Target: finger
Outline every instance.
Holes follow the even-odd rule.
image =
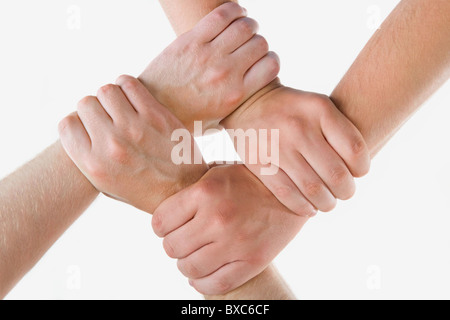
[[[116,81],[116,83],[122,90],[127,99],[138,113],[143,113],[156,106],[160,106],[159,102],[157,101],[149,91],[142,83],[142,82],[135,78],[127,75],[121,75]]]
[[[227,257],[229,255],[226,248],[224,248],[217,243],[214,243],[207,245],[183,259],[178,260],[178,268],[182,274],[188,278],[193,279],[199,279],[210,275],[228,263]]]
[[[254,37],[238,49],[232,53],[232,57],[234,57],[239,64],[243,67],[242,70],[248,70],[260,60],[267,55],[269,50],[269,46],[265,38],[259,35],[255,35]]]
[[[244,76],[244,84],[246,91],[250,93],[248,97],[250,97],[262,88],[263,88],[276,78],[280,70],[280,60],[277,54],[273,52],[269,52],[265,56],[250,67]]]
[[[232,2],[228,2],[215,9],[204,18],[194,27],[193,31],[200,40],[201,41],[206,43],[211,41],[215,38],[221,33],[235,20],[242,17],[245,17],[247,14],[246,10],[237,4]]]
[[[265,174],[264,171],[270,164],[266,166],[259,164],[247,164],[248,169],[263,183],[282,204],[297,215],[307,217],[312,217],[316,215],[317,209],[309,202],[298,188],[285,172],[280,168],[277,167],[276,173],[272,174]]]
[[[309,202],[317,209],[323,212],[328,212],[332,210],[336,207],[337,201],[336,199],[315,171],[311,168],[302,155],[295,151],[291,156],[288,162],[289,165],[282,165],[286,173],[296,185]]]
[[[243,261],[238,261],[225,265],[216,272],[206,277],[199,279],[190,279],[190,284],[199,292],[205,295],[223,295],[241,286],[262,272],[266,267],[262,267],[259,269],[254,269],[254,267],[247,262]]]
[[[365,175],[369,172],[371,159],[368,148],[362,135],[356,127],[344,116],[335,108],[332,108],[333,112],[337,115],[333,117],[323,117],[322,122],[322,130],[324,135],[328,142],[341,157],[354,177],[361,177]]]
[[[353,177],[343,161],[330,145],[326,141],[321,132],[319,132],[306,138],[304,143],[300,144],[299,147],[300,152],[311,167],[322,179],[336,198],[343,200],[347,200],[354,195],[356,188]]]
[[[110,116],[114,122],[125,124],[131,122],[131,118],[136,115],[136,111],[124,94],[120,87],[115,85],[110,84],[104,86],[100,88],[97,94],[97,97],[104,109]]]
[[[59,124],[58,129],[61,140],[63,147],[68,155],[77,166],[82,163],[85,156],[90,152],[91,146],[91,140],[76,111],[63,119]]]
[[[239,142],[235,133],[230,137],[238,154],[244,162],[246,167],[251,171],[282,204],[297,215],[304,217],[312,217],[317,214],[317,210],[305,197],[299,189],[286,173],[280,166],[280,158],[285,157],[279,154],[279,142],[273,143],[279,140],[276,136],[271,130],[271,135],[263,137],[261,131],[259,141],[273,141],[269,144],[259,143],[258,150],[251,150],[252,143],[246,144],[244,148]]]
[[[234,21],[230,26],[219,35],[212,41],[212,45],[219,49],[222,52],[229,53],[233,52],[243,45],[248,41],[258,32],[259,26],[256,20],[246,17]]]
[[[197,219],[195,218],[178,229],[169,234],[164,238],[163,245],[166,252],[169,257],[177,259],[181,259],[186,257],[203,247],[213,242],[214,234],[210,234],[208,226],[205,220]]]
[[[187,188],[165,200],[155,211],[152,220],[152,226],[154,231],[157,236],[162,238],[166,236],[187,223],[193,219],[198,209],[199,202],[194,199],[191,192],[192,188]]]
[[[102,140],[108,128],[112,123],[112,119],[110,117],[104,109],[96,97],[88,96],[83,99],[78,103],[77,107],[78,115],[85,128],[91,139],[92,143],[95,143],[95,141]]]

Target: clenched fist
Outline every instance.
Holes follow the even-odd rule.
[[[184,128],[181,122],[156,100],[137,79],[127,76],[118,78],[117,85],[107,85],[99,89],[97,97],[85,97],[78,105],[78,111],[62,120],[59,126],[61,141],[67,153],[81,171],[98,190],[111,197],[125,202],[150,213],[166,198],[198,180],[207,170],[207,164],[175,165],[172,159],[172,150],[175,144],[170,140],[174,130]],[[191,145],[197,149],[192,137]]]
[[[269,51],[268,43],[263,37],[257,34],[258,26],[256,21],[247,17],[244,9],[235,3],[226,3],[212,12],[197,24],[194,29],[182,35],[157,57],[151,63],[139,78],[155,97],[179,118],[192,133],[194,121],[202,121],[205,129],[217,127],[220,121],[230,114],[255,93],[275,79],[280,69],[278,56],[274,53]]]
[[[266,187],[243,165],[215,166],[198,182],[166,200],[155,212],[152,222],[155,233],[164,239],[164,248],[170,257],[178,259],[178,267],[183,274],[190,279],[191,285],[203,294],[210,295],[224,294],[240,286],[261,273],[299,232],[308,219],[294,214],[278,201]]]
[[[256,130],[265,130],[269,133],[268,140],[272,140],[271,132],[278,132],[280,142],[274,145],[272,150],[261,150],[272,154],[277,153],[275,160],[268,164],[260,158],[250,163],[248,149],[237,150],[247,166],[283,204],[297,214],[305,216],[314,216],[318,210],[325,212],[331,211],[336,205],[337,199],[346,200],[352,197],[355,192],[354,177],[360,177],[368,173],[370,165],[370,155],[362,135],[352,123],[341,113],[327,96],[293,89],[276,84],[259,97],[254,97],[223,121],[224,126],[231,129]],[[269,165],[280,169],[272,175],[266,175],[263,170]]]

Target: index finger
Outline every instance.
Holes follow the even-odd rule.
[[[162,238],[181,227],[193,219],[197,212],[198,208],[198,201],[195,200],[192,194],[192,186],[191,186],[172,196],[162,203],[154,212],[152,220],[152,226],[154,231],[157,236]]]
[[[131,76],[126,75],[122,75],[116,80],[116,84],[120,87],[130,103],[133,107],[138,113],[142,113],[154,108],[160,107],[161,109],[165,109],[160,104],[153,96],[149,91],[142,83],[141,81]]]
[[[243,17],[247,16],[247,11],[242,7],[236,3],[232,2],[227,2],[214,10],[210,13],[204,18],[194,27],[193,31],[198,33],[200,40],[204,42],[209,42],[213,40],[219,35],[232,23],[236,20]]]

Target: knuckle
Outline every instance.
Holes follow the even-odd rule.
[[[350,147],[351,157],[353,162],[353,166],[352,171],[354,177],[362,177],[366,175],[370,170],[370,166],[371,164],[369,151],[365,141],[362,137],[356,135],[352,140]]]
[[[184,43],[184,44],[181,51],[184,56],[188,56],[192,54],[193,54],[198,57],[199,56],[201,55],[202,50],[200,50],[200,45],[198,42],[194,41],[188,41]]]
[[[242,12],[243,11],[241,7],[236,3],[232,2],[227,2],[219,7],[213,11],[213,19],[218,20],[227,20],[229,19],[238,12]]]
[[[253,34],[254,30],[254,20],[253,20],[249,18],[240,18],[236,23],[237,28],[239,33],[242,34]]]
[[[135,78],[131,76],[127,75],[123,75],[118,78],[117,83],[120,83],[120,87],[125,91],[131,91],[136,90],[139,84],[139,81]]]
[[[197,199],[214,198],[214,196],[217,192],[218,187],[218,183],[214,180],[202,180],[196,184],[194,190],[193,189],[194,194]]]
[[[291,197],[294,191],[293,187],[284,185],[278,185],[280,186],[275,186],[273,192],[274,194],[278,199],[283,200],[287,199]]]
[[[123,144],[117,139],[111,138],[108,144],[108,155],[110,159],[114,162],[122,164],[128,164],[130,159],[130,157],[128,153],[127,147]]]
[[[281,67],[280,60],[277,54],[273,53],[269,55],[268,54],[268,59],[266,59],[266,69],[270,71],[273,74],[277,75],[280,71]]]
[[[204,201],[205,198],[207,198],[206,195],[208,192],[207,188],[204,182],[203,181],[199,181],[193,186],[192,191],[192,196],[198,201]]]
[[[174,259],[177,258],[176,255],[175,248],[174,250],[174,245],[171,239],[167,238],[166,237],[163,241],[163,247],[166,253],[169,257]]]
[[[229,16],[229,6],[222,6],[217,9],[211,14],[212,16],[212,20],[219,21],[227,20]]]
[[[319,182],[307,182],[305,185],[304,189],[305,195],[308,198],[317,198],[324,190],[323,184]]]
[[[312,98],[312,104],[319,110],[323,112],[328,113],[331,111],[331,107],[334,106],[329,97],[323,94],[314,94],[314,95]]]
[[[100,185],[108,179],[108,175],[107,171],[102,163],[92,158],[90,158],[84,162],[84,170],[86,170],[87,174],[94,180],[97,185]]]
[[[58,125],[58,130],[60,134],[66,131],[66,130],[70,130],[75,121],[75,119],[73,115],[68,115],[70,116],[67,116],[60,121]]]
[[[226,99],[226,104],[229,106],[239,106],[243,100],[245,96],[245,94],[243,90],[239,89],[233,89],[228,95]]]
[[[332,185],[336,187],[336,186],[340,186],[347,182],[349,177],[347,170],[342,167],[337,167],[330,170],[330,180]]]
[[[96,98],[92,96],[86,96],[79,101],[77,105],[77,109],[78,111],[82,111],[88,109],[94,102],[95,104]]]
[[[262,51],[267,52],[269,51],[269,44],[268,42],[263,36],[259,35],[255,35],[254,40],[255,40],[258,51]]]
[[[228,77],[230,73],[229,69],[223,66],[217,66],[209,72],[207,79],[207,83],[210,85],[215,86],[220,84],[224,82]]]
[[[252,268],[257,269],[262,266],[267,264],[268,261],[270,261],[269,254],[268,256],[268,251],[262,250],[256,250],[256,251],[249,253],[249,256],[248,263],[251,264]]]
[[[103,86],[98,90],[97,94],[100,98],[102,96],[107,96],[111,94],[116,90],[117,86],[112,84],[108,84]]]
[[[351,148],[353,155],[358,157],[359,156],[365,155],[367,150],[365,141],[360,137],[355,137],[353,140],[351,147]]]
[[[196,63],[199,65],[208,65],[208,63],[211,59],[211,54],[207,51],[203,51],[201,50],[197,53],[196,58]]]
[[[135,145],[141,145],[145,139],[146,137],[144,130],[137,126],[130,126],[128,130],[127,129],[127,134],[130,141]]]
[[[179,260],[178,263],[178,268],[181,273],[188,278],[193,279],[199,279],[201,276],[201,272],[199,268],[192,262],[191,261],[187,261]]]
[[[158,211],[157,211],[153,214],[152,221],[152,226],[153,230],[157,236],[161,238],[161,237],[165,236],[163,226],[163,219],[162,214]]]
[[[232,288],[232,286],[229,280],[224,277],[219,277],[219,278],[215,280],[212,286],[213,290],[214,290],[214,294],[221,295],[228,293]]]

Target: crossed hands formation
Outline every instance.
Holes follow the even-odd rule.
[[[0,183],[0,297],[4,297],[101,192],[153,215],[152,224],[156,235],[164,239],[163,246],[169,257],[177,259],[179,269],[195,289],[208,297],[249,299],[294,298],[270,264],[318,211],[327,212],[334,209],[338,200],[349,200],[355,193],[354,179],[368,174],[371,158],[438,87],[450,77],[450,29],[448,17],[450,6],[448,0],[403,0],[369,42],[331,96],[301,91],[283,86],[277,77],[281,66],[277,55],[269,50],[268,42],[257,33],[258,23],[247,16],[247,11],[234,2],[224,4],[212,11],[192,28],[185,24],[184,33],[155,59],[139,77],[120,76],[115,83],[101,87],[97,95],[84,98],[79,102],[77,111],[60,121],[60,141]],[[202,159],[193,137],[193,133],[206,134],[217,128],[225,128],[232,137],[243,164],[207,164]],[[171,19],[177,15],[187,19],[197,9],[210,6],[214,8],[223,1],[161,1]],[[202,131],[195,130],[200,122]]]
[[[190,31],[182,35],[154,60],[138,79],[128,76],[120,76],[114,85],[102,86],[97,95],[82,99],[76,112],[65,118],[59,125],[61,141],[68,155],[96,189],[105,194],[153,214],[152,223],[155,233],[164,239],[163,246],[169,257],[178,259],[178,268],[194,288],[206,295],[220,295],[239,287],[262,272],[318,210],[328,212],[335,208],[337,199],[346,200],[351,198],[355,191],[354,177],[360,177],[368,173],[370,161],[368,149],[360,132],[335,106],[327,96],[295,90],[281,85],[277,78],[280,67],[278,56],[269,50],[268,42],[257,33],[258,23],[247,16],[246,11],[236,3],[226,3],[209,14]],[[265,163],[261,157],[261,141],[258,141],[258,161],[248,161],[256,151],[250,146],[239,148],[245,165],[209,165],[202,161],[194,161],[194,154],[199,153],[190,133],[183,137],[192,148],[182,151],[185,161],[177,165],[173,158],[177,143],[172,137],[177,130],[193,131],[195,121],[201,121],[204,129],[219,128],[279,132],[279,143],[270,143],[269,153],[280,152],[277,163]],[[266,175],[263,169],[272,166],[278,168]]]

